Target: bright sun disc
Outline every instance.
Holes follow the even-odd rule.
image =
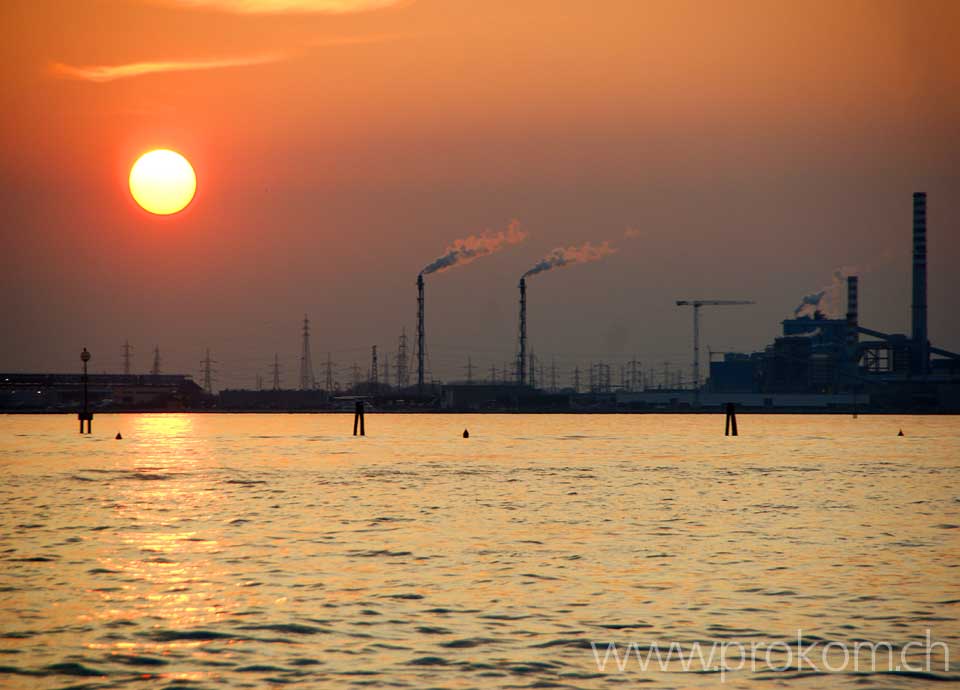
[[[170,215],[183,210],[193,199],[196,189],[196,176],[190,163],[180,154],[174,151],[159,148],[141,156],[132,167],[129,177],[129,188],[134,199],[142,208],[151,213],[159,215]]]

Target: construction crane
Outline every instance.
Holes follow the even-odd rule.
[[[755,301],[745,300],[714,300],[701,299],[697,300],[677,300],[676,306],[689,306],[693,307],[693,381],[695,404],[699,406],[700,375],[699,372],[699,317],[700,307],[705,306],[724,306],[747,305],[755,304]]]

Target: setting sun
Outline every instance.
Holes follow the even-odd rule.
[[[196,189],[196,176],[190,163],[180,154],[172,150],[158,149],[147,153],[141,156],[132,167],[129,177],[129,188],[134,199],[142,208],[151,213],[159,215],[170,215],[183,210],[193,199]]]

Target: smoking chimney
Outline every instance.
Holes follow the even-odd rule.
[[[927,277],[926,254],[926,192],[913,193],[913,261],[912,286],[913,290],[912,303],[912,369],[914,374],[927,374],[929,359],[927,325]]]
[[[526,285],[525,278],[521,278],[519,285],[520,294],[519,311],[519,351],[517,361],[517,373],[518,385],[523,386],[526,382]]]
[[[846,316],[847,326],[847,335],[846,342],[849,356],[852,358],[856,356],[856,349],[859,341],[858,324],[858,276],[847,276],[847,312]]]
[[[418,392],[422,393],[424,384],[424,362],[425,358],[424,347],[424,281],[421,273],[417,278],[418,299],[416,344],[417,356],[417,380]]]

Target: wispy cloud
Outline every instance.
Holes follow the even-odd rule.
[[[106,82],[122,79],[161,73],[208,70],[266,64],[280,61],[290,57],[286,54],[273,53],[227,58],[196,60],[182,60],[150,61],[111,65],[100,65],[78,66],[57,62],[52,63],[51,70],[55,75],[66,78],[96,82]]]
[[[273,52],[250,55],[204,59],[170,60],[147,61],[109,65],[92,65],[80,66],[57,62],[50,63],[51,72],[57,77],[95,82],[105,82],[154,74],[176,72],[209,70],[259,65],[279,62],[296,57],[312,48],[374,44],[411,38],[410,34],[369,34],[352,36],[331,36],[314,39],[307,42],[300,51]]]
[[[154,0],[155,4],[246,14],[311,13],[330,14],[344,14],[377,10],[408,3],[414,0]]]

